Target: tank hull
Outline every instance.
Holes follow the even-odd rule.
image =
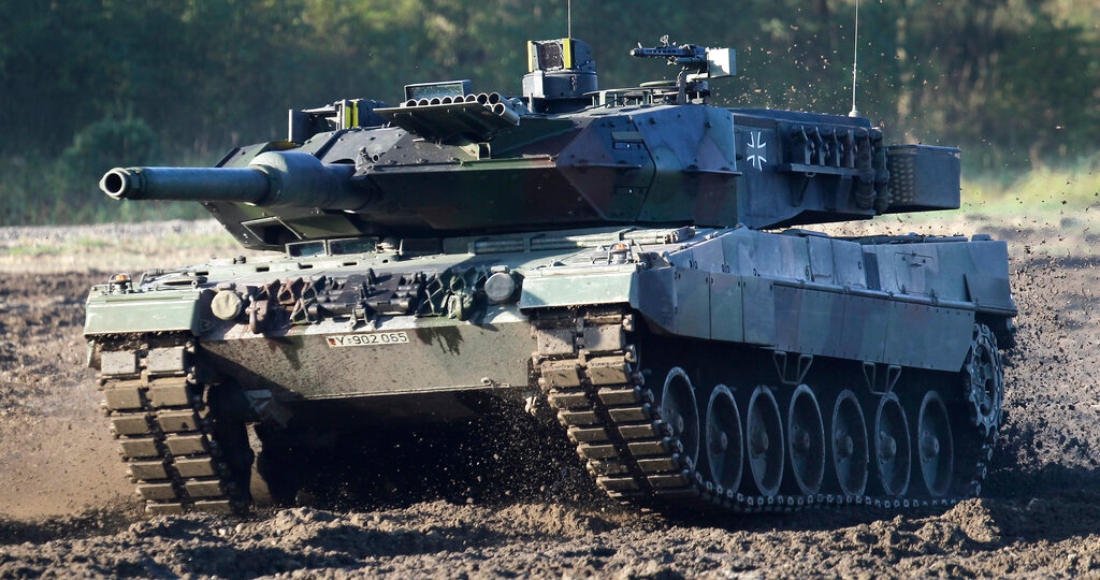
[[[817,502],[952,502],[974,492],[999,420],[1000,356],[979,341],[1008,335],[1015,310],[1008,288],[1006,244],[984,238],[834,238],[807,232],[766,233],[747,229],[603,229],[444,239],[438,253],[411,255],[385,248],[353,255],[328,255],[239,263],[215,262],[147,279],[141,285],[96,287],[89,297],[87,335],[92,341],[124,453],[153,513],[214,505],[229,509],[246,504],[247,437],[222,433],[220,444],[217,424],[258,423],[271,433],[311,418],[313,431],[360,422],[396,426],[459,423],[480,412],[468,397],[489,396],[534,413],[556,417],[600,486],[614,496],[683,507],[722,506],[729,510],[784,509]],[[876,471],[875,449],[891,447],[895,463],[899,444],[910,458],[893,481]],[[341,418],[308,412],[310,403],[339,402]],[[921,464],[952,474],[933,487],[923,483]],[[486,291],[494,274],[515,282],[512,292]],[[854,468],[833,465],[843,453],[863,457]],[[372,306],[359,312],[345,308],[349,294]],[[857,433],[840,439],[844,452],[830,449],[835,431]],[[988,369],[972,370],[976,349],[984,353]],[[190,465],[201,460],[214,465],[198,477]],[[193,424],[162,427],[183,412]],[[895,421],[874,427],[883,407]],[[231,295],[242,302],[237,309],[224,306]],[[167,384],[191,398],[172,398]],[[871,483],[839,485],[846,479]]]

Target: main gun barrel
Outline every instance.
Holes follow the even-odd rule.
[[[347,210],[359,209],[370,201],[370,193],[353,185],[350,178],[354,173],[353,165],[325,164],[311,154],[300,152],[270,152],[261,153],[245,168],[136,167],[111,169],[100,180],[100,189],[113,199],[236,202],[268,207],[304,207]]]
[[[268,195],[269,181],[265,172],[250,168],[214,168],[152,167],[113,168],[100,180],[100,189],[114,199],[144,200],[149,199],[186,201],[214,201],[256,203],[261,201]]]

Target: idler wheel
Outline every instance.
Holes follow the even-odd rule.
[[[738,408],[730,390],[725,385],[718,385],[712,392],[707,405],[704,426],[707,469],[713,482],[725,490],[738,490],[743,470],[743,446],[742,427]]]
[[[921,405],[918,421],[917,440],[917,450],[921,471],[927,492],[933,497],[942,497],[949,491],[952,479],[953,461],[953,436],[946,408],[939,394],[930,390],[925,396]]]
[[[908,488],[911,466],[910,440],[906,417],[896,395],[891,393],[880,398],[875,415],[874,444],[876,470],[880,488],[886,496],[900,496],[905,494]]]
[[[693,466],[697,464],[699,449],[699,415],[693,386],[686,372],[679,367],[673,367],[666,376],[662,393],[660,407],[662,419],[670,426],[673,437],[678,439],[682,447],[681,456]]]
[[[784,442],[782,428],[782,420],[779,407],[774,396],[768,387],[760,385],[752,393],[747,411],[746,432],[746,444],[753,481],[759,493],[764,496],[773,496],[778,493],[784,470]]]
[[[834,405],[830,423],[830,438],[832,465],[842,494],[846,496],[862,496],[865,492],[868,475],[868,439],[865,419],[860,405],[854,393],[850,390],[844,390],[839,395]]]
[[[822,418],[817,398],[809,387],[803,384],[798,386],[792,395],[787,415],[787,451],[789,458],[794,490],[803,494],[814,494],[819,491],[824,477],[825,457],[825,438]]]
[[[969,352],[963,366],[964,396],[969,408],[971,421],[978,429],[982,437],[988,439],[995,434],[1001,420],[1003,393],[1003,368],[995,337],[992,331],[984,324],[976,324],[974,328],[974,338]]]

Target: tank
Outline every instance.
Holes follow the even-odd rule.
[[[673,64],[677,78],[618,89],[599,89],[589,44],[570,38],[530,42],[521,97],[474,91],[468,79],[406,85],[398,105],[353,98],[319,108],[290,111],[288,138],[233,149],[214,168],[116,168],[99,185],[112,198],[188,200],[203,204],[244,247],[267,253],[112,278],[89,292],[85,336],[125,466],[150,514],[248,510],[257,473],[276,502],[294,502],[306,478],[333,458],[322,451],[352,437],[365,450],[365,479],[384,468],[428,461],[422,447],[398,443],[430,438],[491,415],[504,422],[533,415],[546,436],[525,442],[536,447],[568,439],[598,489],[633,506],[711,513],[781,512],[814,506],[887,507],[946,505],[979,494],[1002,418],[1002,350],[1013,347],[1015,306],[1009,285],[1007,245],[985,235],[836,237],[803,228],[809,225],[960,207],[960,150],[948,147],[891,143],[864,117],[708,105],[714,79],[735,75],[735,52],[686,44],[634,48],[629,55]],[[515,458],[528,469],[555,472],[552,454]],[[480,444],[503,455],[511,441],[481,437]],[[488,467],[476,477],[506,477]],[[398,487],[379,483],[382,496]]]

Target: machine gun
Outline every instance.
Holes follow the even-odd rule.
[[[677,46],[670,44],[667,35],[661,38],[661,46],[650,48],[639,45],[631,50],[630,55],[634,57],[649,58],[665,58],[669,65],[681,67],[676,83],[677,89],[676,103],[701,102],[709,93],[708,79],[728,77],[736,73],[735,52],[727,48],[706,48],[691,44]]]

